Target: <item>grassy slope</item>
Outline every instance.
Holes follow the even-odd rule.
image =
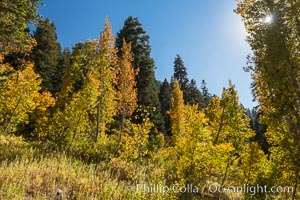
[[[62,190],[64,199],[175,199],[174,194],[164,195],[157,193],[152,193],[136,192],[135,187],[135,183],[142,182],[143,172],[136,174],[139,178],[132,179],[128,178],[128,171],[132,171],[134,167],[117,160],[107,163],[101,162],[97,164],[87,164],[73,158],[68,157],[64,154],[44,153],[37,149],[30,147],[28,143],[24,142],[22,138],[0,135],[0,199],[10,200],[27,199],[55,199],[58,189]]]

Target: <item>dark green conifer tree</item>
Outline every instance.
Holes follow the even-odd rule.
[[[54,23],[47,19],[45,20],[39,20],[36,31],[34,33],[34,37],[37,43],[33,50],[32,54],[33,60],[35,63],[35,70],[42,78],[42,90],[45,91],[45,90],[49,91],[53,94],[56,94],[60,90],[62,77],[60,76],[63,70],[60,64],[62,58],[61,51],[61,47],[57,40],[56,29]]]
[[[185,104],[188,104],[193,105],[198,104],[199,108],[201,108],[205,107],[204,104],[204,98],[199,89],[197,87],[196,82],[193,78],[190,82],[188,78],[187,68],[186,68],[182,59],[180,55],[176,55],[176,57],[174,61],[174,71],[173,78],[177,80],[183,93],[183,96]]]
[[[161,106],[161,112],[164,120],[166,133],[167,135],[171,135],[170,117],[169,116],[167,113],[171,108],[171,87],[169,82],[168,82],[166,78],[163,83],[160,86],[160,93],[159,98]]]
[[[71,57],[72,53],[70,49],[68,48],[64,48],[64,50],[63,50],[61,59],[59,63],[59,66],[61,70],[59,70],[59,72],[58,76],[60,85],[59,87],[61,90],[62,86],[62,81],[65,77],[67,74],[67,69],[69,69],[71,62]]]
[[[208,89],[206,85],[207,85],[205,81],[206,80],[202,80],[201,85],[201,93],[203,97],[203,101],[202,108],[206,108],[210,102],[212,97],[212,96],[208,91]]]
[[[199,108],[203,108],[204,98],[201,93],[199,89],[197,87],[196,82],[193,78],[188,85],[188,88],[186,90],[186,103],[192,105],[198,104]]]
[[[176,79],[179,83],[180,87],[184,94],[184,99],[186,102],[186,99],[187,95],[185,94],[187,90],[189,81],[186,66],[185,68],[184,63],[180,55],[177,54],[175,59],[174,62],[174,71],[173,78]]]
[[[262,150],[266,153],[270,153],[269,150],[270,145],[268,144],[267,139],[265,134],[267,129],[267,125],[263,124],[260,123],[260,118],[262,113],[258,110],[258,107],[255,107],[250,110],[248,108],[247,114],[251,120],[250,123],[251,123],[251,127],[255,132],[255,137],[252,139],[255,141],[261,146]]]

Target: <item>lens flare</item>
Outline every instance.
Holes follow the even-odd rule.
[[[273,18],[270,14],[269,16],[266,16],[264,21],[266,22],[264,23],[271,23]]]

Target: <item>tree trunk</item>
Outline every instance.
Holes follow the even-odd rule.
[[[218,141],[220,133],[221,133],[224,123],[224,119],[225,105],[222,109],[221,119],[219,127],[217,134],[217,135],[213,144],[216,145]]]
[[[292,196],[292,200],[295,200],[297,192],[298,182],[299,177],[299,173],[297,170],[296,174],[296,178],[293,192]]]
[[[101,110],[100,97],[98,97],[97,112],[97,118],[96,131],[95,140],[93,141],[97,142],[98,138],[99,134],[101,138],[100,127],[100,112]]]

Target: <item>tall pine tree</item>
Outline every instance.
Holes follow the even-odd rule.
[[[62,56],[61,53],[61,49],[60,45],[57,41],[56,29],[54,23],[47,19],[45,20],[40,20],[34,33],[34,37],[37,43],[36,47],[34,48],[32,53],[33,59],[36,65],[35,70],[42,78],[42,90],[49,91],[53,94],[57,93],[60,89],[61,85],[62,77],[61,77],[63,69],[62,70],[60,64]]]
[[[184,63],[180,55],[176,55],[176,57],[174,61],[174,72],[173,76],[178,82],[182,91],[184,91],[184,93],[186,93],[188,86],[189,81],[186,66],[185,68]],[[186,94],[184,94],[184,100],[186,100]]]
[[[166,78],[163,83],[160,86],[160,91],[159,98],[161,106],[161,112],[164,120],[166,133],[169,135],[171,135],[170,118],[168,114],[167,115],[167,111],[169,111],[171,107],[171,87],[169,82],[168,82]]]
[[[191,105],[194,105],[196,104],[200,107],[198,108],[203,108],[204,106],[204,98],[200,91],[197,87],[196,81],[193,78],[188,85],[188,87],[186,93],[187,93],[186,98],[186,102]]]
[[[201,85],[201,93],[203,97],[203,108],[206,108],[210,102],[212,97],[210,93],[209,94],[208,89],[206,85],[207,85],[205,81],[206,80],[202,80]]]
[[[188,104],[193,105],[198,104],[199,108],[203,108],[204,107],[203,102],[204,101],[203,96],[197,87],[196,82],[193,78],[190,82],[188,78],[187,68],[186,68],[182,59],[180,55],[176,55],[176,57],[174,61],[174,71],[173,78],[175,78],[178,82],[182,91],[183,91],[183,96],[185,104]]]

